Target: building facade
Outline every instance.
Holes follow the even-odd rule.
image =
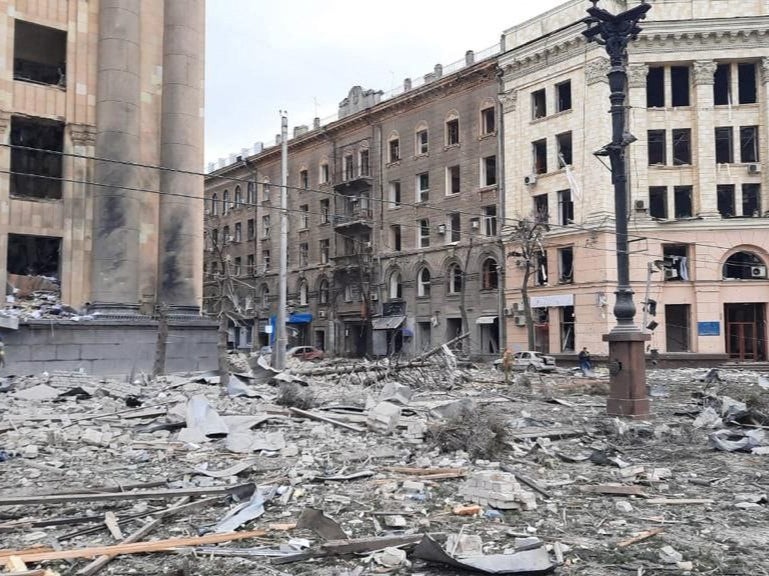
[[[413,355],[447,341],[468,330],[471,336],[465,350],[475,355],[499,355],[503,261],[497,220],[500,213],[500,129],[495,56],[476,61],[471,51],[455,72],[447,73],[439,66],[416,85],[407,79],[400,95],[382,100],[381,93],[354,88],[339,107],[339,119],[328,124],[296,128],[288,144],[288,200],[289,236],[288,317],[290,345],[313,345],[335,354],[352,356],[404,354]],[[204,299],[209,310],[216,310],[225,289],[231,291],[239,322],[233,329],[232,344],[239,347],[270,345],[277,309],[281,179],[280,146],[276,145],[211,172],[206,179],[206,251]]]
[[[649,348],[674,357],[709,356],[746,360],[766,360],[769,245],[769,172],[762,167],[769,155],[767,128],[769,117],[769,15],[765,2],[736,0],[704,1],[657,0],[641,25],[644,31],[628,47],[628,130],[637,140],[628,147],[630,256],[631,278],[637,309],[636,321],[652,333]],[[599,152],[611,139],[607,58],[603,48],[583,40],[585,2],[574,0],[504,32],[501,58],[506,194],[505,215],[507,226],[528,215],[547,222],[549,228],[536,261],[529,291],[534,311],[537,348],[546,352],[572,354],[586,345],[594,354],[608,350],[601,337],[615,325],[612,311],[616,278],[613,189],[607,160]],[[506,283],[507,341],[512,348],[527,347],[525,323],[521,318],[522,269],[510,265]],[[634,2],[602,0],[601,6],[615,13],[631,8]]]

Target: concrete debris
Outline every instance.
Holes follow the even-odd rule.
[[[374,554],[373,558],[376,563],[387,568],[393,568],[404,565],[408,565],[406,551],[399,548],[392,547],[388,547],[383,550]]]
[[[723,423],[722,419],[713,407],[707,407],[694,419],[693,426],[696,428],[719,428],[723,427]]]
[[[401,411],[400,407],[390,402],[382,401],[369,411],[366,421],[369,429],[384,434],[389,434],[393,432],[397,426],[400,418]]]
[[[395,382],[386,382],[379,396],[380,401],[387,401],[403,405],[408,405],[413,395],[413,390],[407,386],[405,386]]]
[[[660,560],[663,564],[676,564],[683,560],[683,555],[679,552],[675,550],[672,546],[666,545],[661,548],[659,552],[659,556]]]
[[[711,447],[718,450],[730,452],[740,451],[743,452],[750,452],[755,448],[761,445],[765,436],[764,431],[760,429],[743,431],[721,430],[711,433],[708,438]]]
[[[495,471],[482,471],[467,479],[460,489],[459,494],[464,497],[483,506],[489,506],[499,509],[516,509],[533,510],[537,508],[536,498],[534,494],[522,489],[514,474]]]
[[[19,399],[34,401],[43,401],[52,400],[58,397],[61,393],[61,391],[46,384],[40,384],[36,386],[15,392],[14,396]]]
[[[445,547],[453,557],[458,558],[475,556],[479,556],[483,555],[483,542],[480,536],[476,535],[456,534],[449,534]]]

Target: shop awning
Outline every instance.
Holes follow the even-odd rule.
[[[482,316],[477,318],[476,323],[477,324],[492,324],[497,320],[497,316]]]
[[[398,328],[402,324],[406,317],[401,315],[392,316],[377,318],[372,319],[372,328],[375,330],[392,330]]]
[[[409,328],[406,327],[402,328],[402,333],[404,337],[413,337],[414,335],[413,331]]]
[[[294,313],[289,316],[286,322],[289,324],[308,324],[312,322],[313,318],[312,313]]]

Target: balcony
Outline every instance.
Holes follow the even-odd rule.
[[[334,187],[335,191],[348,194],[358,192],[362,190],[366,190],[371,188],[373,183],[373,179],[368,170],[362,172],[357,174],[349,174],[345,175],[343,180],[335,184]]]
[[[361,266],[365,266],[371,263],[371,255],[367,253],[350,253],[346,254],[343,254],[332,257],[332,259],[336,267],[341,268],[347,268],[351,269],[360,267]]]
[[[334,215],[334,225],[336,229],[345,229],[350,230],[354,228],[367,228],[369,229],[373,227],[373,213],[371,209],[354,206],[350,206],[351,202],[349,202],[343,213]]]

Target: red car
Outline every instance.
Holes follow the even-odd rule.
[[[306,361],[318,362],[324,359],[325,356],[324,351],[312,346],[297,346],[299,347],[294,347],[287,350],[287,357],[300,359]]]

